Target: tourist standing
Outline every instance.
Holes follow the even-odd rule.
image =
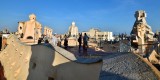
[[[61,47],[61,39],[59,35],[57,38],[58,44],[57,42],[57,46]]]
[[[56,32],[52,38],[52,43],[53,45],[57,45],[58,41],[57,42]]]
[[[68,40],[66,34],[64,37],[64,48],[67,49],[68,47]]]
[[[42,42],[42,38],[39,38],[38,40],[38,44],[40,44]]]
[[[89,38],[86,33],[84,33],[83,42],[83,52],[86,53],[87,51],[88,46],[88,42]]]
[[[79,52],[80,52],[82,41],[82,35],[83,34],[79,33],[79,39],[78,37],[79,47]]]

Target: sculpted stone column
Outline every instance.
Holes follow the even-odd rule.
[[[41,36],[41,30],[42,28],[40,23],[36,21],[36,16],[34,14],[30,14],[32,15],[29,15],[29,18],[30,20],[24,23],[24,35],[23,39],[25,40],[30,39],[38,40]]]
[[[18,22],[18,33],[20,34],[24,33],[24,26],[25,22]]]
[[[131,38],[132,42],[130,43],[133,43],[132,46],[135,45],[137,45],[138,49],[143,51],[142,52],[142,54],[145,50],[146,52],[146,47],[147,47],[149,46],[145,44],[151,43],[149,42],[153,40],[153,36],[154,32],[153,34],[151,27],[147,24],[146,19],[147,16],[146,15],[145,11],[141,10],[140,10],[135,12],[135,16],[136,20],[133,26],[131,33],[131,37],[136,37],[134,38],[135,39]]]
[[[29,19],[31,19],[29,21],[25,22],[25,28],[24,35],[23,39],[34,39],[35,33],[34,35],[35,29],[36,24],[35,26],[36,16],[34,14],[30,14],[32,15],[29,15]]]
[[[37,29],[37,32],[35,33],[37,41],[40,37],[41,39],[42,32],[41,34],[42,29],[41,24],[38,22],[36,22],[36,28],[34,29]]]
[[[23,36],[25,29],[25,25],[24,27],[25,22],[18,22],[18,34],[19,38],[23,38]]]
[[[74,37],[78,36],[78,28],[75,24],[75,22],[72,22],[71,26],[69,28],[68,34],[70,37]]]

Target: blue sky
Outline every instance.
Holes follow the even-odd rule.
[[[147,14],[147,20],[148,24],[152,27],[153,31],[159,30],[160,32],[160,0],[0,0],[0,30],[4,29],[6,26],[9,30],[14,31],[18,30],[17,29],[18,24],[17,22],[21,21],[25,21],[29,20],[28,15],[32,13],[34,13],[37,17],[37,21],[41,23],[43,27],[48,26],[52,28],[55,34],[56,33],[63,34],[67,32],[68,31],[68,27],[70,26],[72,21],[75,21],[77,26],[78,26],[80,32],[83,31],[87,31],[91,28],[98,28],[102,31],[111,31],[116,34],[120,33],[125,32],[129,34],[135,21],[134,14],[136,10],[145,10]]]

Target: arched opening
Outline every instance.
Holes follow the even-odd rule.
[[[21,37],[22,39],[24,35],[24,34],[22,32]]]
[[[22,30],[22,27],[20,25],[20,30]]]
[[[33,39],[33,37],[32,36],[28,36],[27,39]]]

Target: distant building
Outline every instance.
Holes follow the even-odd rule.
[[[10,34],[10,31],[6,28],[1,32],[4,34]]]
[[[49,38],[52,38],[52,34],[53,30],[50,28],[46,26],[44,28],[44,34],[43,32],[44,36],[45,36]]]
[[[104,41],[113,41],[114,37],[113,38],[113,33],[108,31],[103,31],[103,32],[98,29],[92,28],[87,32],[82,32],[82,36],[84,33],[88,33],[87,34],[90,38],[91,39],[95,40],[96,42],[99,38],[100,39]]]

